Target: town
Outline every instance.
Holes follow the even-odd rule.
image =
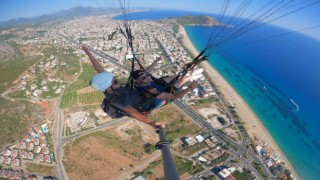
[[[1,96],[6,99],[12,101],[26,100],[32,102],[39,101],[53,101],[57,104],[50,107],[57,109],[40,125],[34,126],[20,139],[13,144],[1,146],[0,161],[0,177],[11,179],[35,179],[39,178],[50,179],[54,176],[60,179],[78,179],[82,176],[68,175],[73,172],[75,167],[68,164],[68,155],[72,153],[72,145],[83,137],[106,128],[127,127],[129,122],[128,118],[118,119],[111,119],[99,107],[103,99],[103,94],[96,91],[89,86],[90,79],[95,73],[84,53],[81,49],[81,45],[87,45],[103,65],[106,71],[113,73],[124,84],[130,72],[130,61],[134,53],[145,67],[158,60],[157,66],[153,72],[156,77],[171,75],[182,70],[184,65],[193,60],[193,56],[183,43],[184,36],[180,31],[181,26],[177,25],[176,21],[168,19],[159,21],[132,21],[131,26],[134,37],[133,45],[135,52],[131,52],[128,48],[126,39],[116,29],[121,25],[121,21],[113,20],[114,13],[73,19],[61,22],[52,22],[30,27],[6,29],[2,31],[1,35],[15,32],[17,36],[9,40],[21,45],[32,46],[45,50],[38,54],[39,60],[25,70]],[[181,121],[189,118],[193,128],[188,134],[177,133],[172,144],[172,148],[179,158],[184,157],[193,167],[180,172],[186,174],[183,179],[239,179],[243,177],[250,179],[293,179],[289,170],[285,166],[279,155],[260,139],[251,139],[242,125],[233,103],[226,100],[221,93],[208,77],[204,69],[201,65],[194,70],[195,78],[201,86],[191,92],[183,98],[175,101],[169,105],[181,113]],[[136,163],[117,171],[124,179],[131,178],[143,179],[147,177],[147,166],[143,166],[139,169],[134,169],[140,165]],[[41,173],[27,174],[26,162],[54,167],[56,173],[45,175]],[[129,129],[125,128],[124,138],[133,134]],[[143,129],[138,132],[147,132],[152,131],[147,127],[140,125]],[[150,157],[158,155],[155,149],[148,153]],[[106,176],[102,179],[113,178]]]

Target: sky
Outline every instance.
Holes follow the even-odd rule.
[[[0,0],[0,22],[22,17],[36,17],[44,14],[48,14],[62,10],[66,10],[73,7],[77,6],[106,7],[106,3],[116,0]],[[222,5],[225,0],[130,0],[129,3],[135,7],[144,6],[142,7],[164,8],[177,9],[195,11],[215,13],[219,13],[221,9]],[[310,7],[309,7],[280,19],[272,22],[274,24],[294,30],[300,30],[306,28],[317,26],[320,26],[320,2]],[[252,13],[258,9],[263,5],[270,2],[278,2],[281,0],[276,0],[272,1],[268,0],[253,0],[253,2],[246,11],[247,14]],[[307,3],[317,2],[317,0],[294,0],[293,6],[286,11],[288,12],[294,8],[301,7]],[[320,28],[314,28],[314,29],[303,31],[303,33],[308,34],[319,39],[320,39]],[[231,14],[235,12],[235,8],[239,6],[240,0],[231,0],[229,11],[227,13]]]

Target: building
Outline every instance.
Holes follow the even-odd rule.
[[[36,138],[34,138],[32,142],[34,143],[34,145],[38,146],[40,142],[40,140],[37,136]]]
[[[49,154],[49,148],[47,147],[43,147],[45,148],[42,148],[41,152],[43,153],[41,154]]]
[[[204,138],[200,135],[198,135],[194,138],[199,142],[205,141],[204,140]]]
[[[9,149],[5,149],[5,151],[4,149],[2,153],[3,155],[9,157],[7,156],[11,156],[11,151]]]
[[[21,155],[22,158],[27,159],[28,155],[28,152],[24,150],[22,150]]]
[[[30,134],[26,134],[23,139],[25,142],[31,142],[32,140],[31,135]]]
[[[36,160],[39,162],[44,162],[44,155],[43,154],[39,154],[36,156]]]
[[[18,144],[18,148],[21,149],[25,149],[26,148],[26,144],[25,141],[20,141]]]
[[[10,165],[11,165],[12,159],[9,157],[5,157],[4,160],[3,164]]]
[[[228,169],[224,168],[226,169],[221,170],[218,174],[219,177],[223,179],[226,179],[231,173]]]
[[[44,155],[44,162],[49,163],[51,163],[51,156],[49,155]]]
[[[139,176],[132,179],[133,180],[147,180],[141,176]]]
[[[11,165],[13,166],[20,167],[20,160],[19,159],[15,159],[13,160]]]
[[[34,148],[34,144],[31,142],[27,142],[26,148],[28,149],[26,150],[32,151]]]
[[[36,146],[33,151],[35,153],[39,154],[40,153],[42,148],[40,146]]]
[[[4,156],[0,156],[0,163],[1,165],[4,161]]]
[[[40,147],[42,147],[42,148],[48,145],[47,144],[47,143],[45,139],[41,139],[40,142]]]
[[[34,156],[35,155],[31,152],[28,152],[27,157],[29,160],[33,160]]]
[[[19,153],[18,149],[14,148],[13,150],[12,148],[12,156],[13,158],[18,157]]]

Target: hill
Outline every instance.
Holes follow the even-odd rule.
[[[102,8],[85,7],[81,6],[78,6],[67,10],[63,10],[55,13],[48,14],[33,18],[18,18],[8,21],[4,22],[0,22],[0,28],[5,28],[17,26],[35,24],[56,20],[68,19],[82,16],[97,15],[101,14],[106,13],[106,10]]]
[[[225,26],[225,25],[219,22],[213,18],[209,16],[181,16],[183,17],[178,17],[168,18],[171,20],[183,26],[193,26],[197,25],[206,26]]]

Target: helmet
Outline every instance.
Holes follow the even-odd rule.
[[[90,84],[93,88],[98,90],[102,92],[104,92],[107,88],[111,86],[112,84],[113,75],[111,73],[105,72],[101,72],[103,73],[100,73],[94,76],[91,81]]]

